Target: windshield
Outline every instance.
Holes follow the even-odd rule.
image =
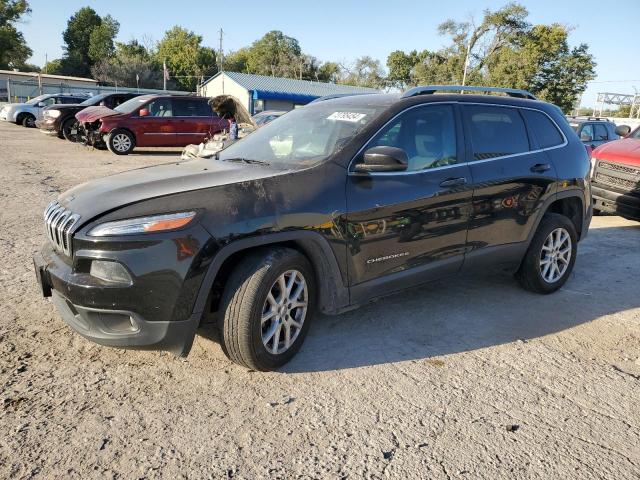
[[[629,135],[630,138],[639,139],[640,139],[640,127],[639,127]]]
[[[149,97],[135,97],[121,104],[113,109],[116,111],[127,114],[133,112],[140,107],[149,100]]]
[[[50,95],[40,95],[26,102],[25,103],[29,105],[35,105],[41,101],[50,97]]]
[[[388,105],[371,105],[364,102],[342,102],[326,101],[294,110],[270,122],[241,140],[221,151],[219,155],[219,160],[242,160],[250,162],[265,162],[282,169],[309,167],[326,159],[338,151],[345,145],[366,125],[386,109]]]
[[[99,95],[93,96],[79,104],[85,106],[90,106],[97,105],[109,94],[101,94]]]

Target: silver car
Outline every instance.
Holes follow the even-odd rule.
[[[45,94],[34,98],[24,103],[14,103],[4,105],[0,110],[0,119],[22,125],[26,127],[36,127],[35,122],[42,118],[42,112],[45,107],[57,104],[71,104],[80,103],[90,97],[88,94]]]

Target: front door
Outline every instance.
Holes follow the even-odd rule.
[[[171,98],[157,98],[142,106],[137,115],[131,117],[131,122],[136,138],[136,145],[140,147],[153,147],[174,146],[176,142],[176,129]],[[146,114],[141,115],[142,111]]]
[[[464,124],[466,133],[468,158],[474,183],[473,206],[467,241],[468,251],[465,265],[473,265],[477,258],[493,251],[499,254],[494,260],[503,257],[498,247],[511,244],[515,248],[527,239],[542,205],[547,198],[555,193],[557,174],[546,149],[563,144],[564,138],[547,115],[541,111],[503,106],[474,104],[462,106]],[[529,135],[527,127],[538,135]],[[514,251],[517,257],[522,252]]]
[[[404,149],[409,160],[407,171],[362,174],[350,171],[347,182],[347,223],[349,275],[353,298],[377,296],[459,270],[463,261],[472,195],[472,182],[468,165],[463,162],[463,143],[459,134],[461,126],[455,104],[442,104],[414,106],[392,119],[362,150],[377,146],[391,146]],[[353,163],[361,161],[361,155]]]

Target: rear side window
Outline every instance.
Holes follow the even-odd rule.
[[[505,156],[529,151],[529,142],[523,119],[516,108],[511,108],[477,105],[479,106],[464,106],[465,121],[470,133],[474,160],[482,160]]]
[[[594,125],[595,129],[595,140],[599,141],[602,140],[608,140],[608,133],[606,127],[602,124],[596,124]]]
[[[206,102],[197,100],[184,99],[176,100],[174,102],[174,116],[199,117],[212,116],[212,111]]]
[[[538,143],[539,148],[547,148],[560,145],[564,142],[563,136],[562,135],[552,120],[545,114],[537,111],[524,109],[520,111],[524,116],[531,133]]]

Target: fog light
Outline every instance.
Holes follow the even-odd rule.
[[[130,275],[123,265],[117,262],[100,260],[93,260],[91,264],[90,275],[106,282],[127,286],[131,285],[133,283]]]

